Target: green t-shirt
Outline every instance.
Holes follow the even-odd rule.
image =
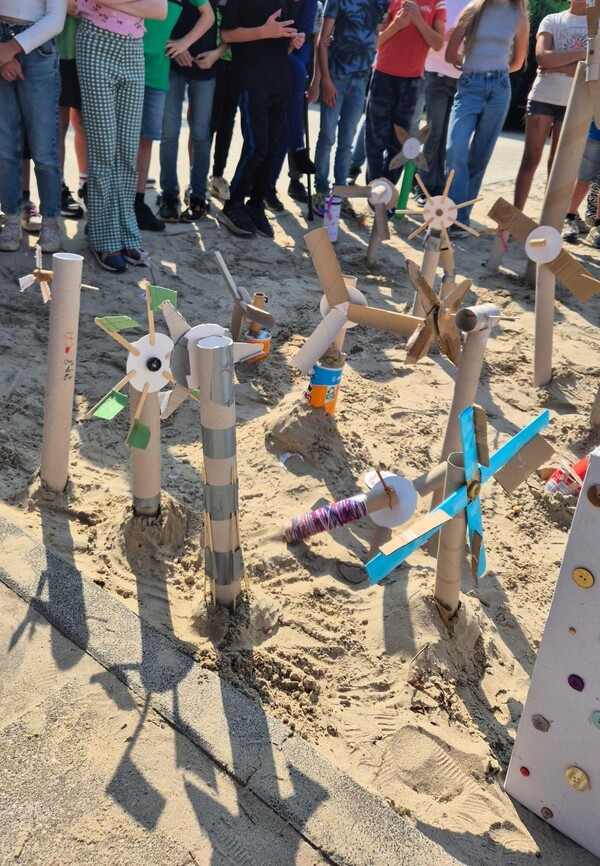
[[[61,60],[74,60],[76,57],[76,36],[79,23],[79,20],[69,15],[66,15],[64,27],[61,33],[57,37],[57,45],[59,56]]]
[[[163,20],[148,19],[145,21],[146,31],[143,37],[143,42],[145,66],[145,85],[160,90],[169,90],[170,58],[165,55],[166,44],[181,13],[182,0],[170,0],[167,4],[167,17]],[[196,7],[202,6],[208,0],[188,0]]]

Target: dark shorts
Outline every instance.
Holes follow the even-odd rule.
[[[59,106],[71,108],[81,111],[81,94],[78,74],[75,60],[61,60],[59,61],[61,84],[61,91],[59,101]]]
[[[551,117],[555,122],[559,123],[563,121],[566,109],[566,106],[559,106],[530,99],[527,103],[525,112],[526,116],[538,115]]]

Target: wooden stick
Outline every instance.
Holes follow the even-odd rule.
[[[454,224],[458,226],[472,235],[476,237],[479,237],[479,232],[470,228],[470,227],[457,220],[454,220]]]
[[[135,375],[136,370],[132,370],[111,389],[111,391],[120,391]],[[110,391],[102,397],[85,415],[82,420],[87,420],[92,417],[93,413],[102,403],[110,393]]]
[[[145,289],[146,295],[146,303],[148,320],[150,344],[152,347],[155,343],[155,328],[154,313],[152,309],[150,293],[150,287],[148,282]]]
[[[449,173],[444,190],[442,195],[441,202],[443,204],[447,198],[452,181],[455,173],[453,168]]]
[[[423,183],[418,173],[417,175],[416,173],[415,178],[417,182],[421,188],[427,199],[429,203],[433,200],[430,194]]]
[[[162,375],[168,382],[169,382],[173,384],[178,384],[176,379],[175,378],[170,372],[164,371],[163,370]]]
[[[547,242],[546,238],[536,238],[529,241],[531,247],[538,247],[542,248],[546,246]]]
[[[135,356],[139,356],[140,351],[117,332],[112,332],[105,326],[101,322],[97,317],[95,322],[100,328],[129,352]]]
[[[422,224],[419,228],[414,231],[408,236],[407,240],[410,240],[417,236],[418,234],[429,226],[433,220],[433,217]]]
[[[133,428],[133,423],[140,418],[148,393],[149,389],[149,385],[147,382],[144,386],[133,418],[131,427]]]
[[[479,202],[483,200],[483,197],[480,197],[473,199],[456,205],[457,209],[461,209],[461,208],[469,206]]]

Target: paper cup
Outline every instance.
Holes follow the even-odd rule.
[[[338,237],[339,223],[341,207],[341,198],[333,197],[328,200],[328,204],[323,217],[323,224],[327,231],[332,244],[336,242]]]
[[[320,363],[316,363],[313,368],[308,388],[305,394],[306,398],[310,405],[316,408],[324,408],[327,413],[331,415],[334,414],[339,393],[343,367],[335,368],[323,367]]]

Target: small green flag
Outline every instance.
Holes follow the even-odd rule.
[[[177,305],[177,292],[174,290],[149,284],[148,289],[150,296],[151,309],[155,312],[164,301],[169,301],[175,309]]]
[[[200,400],[200,392],[198,389],[194,389],[190,391],[190,396],[195,400],[199,402]]]
[[[106,420],[112,420],[128,405],[128,396],[112,389],[91,414],[95,417]]]
[[[137,448],[141,450],[145,450],[149,442],[151,434],[150,428],[142,423],[138,420],[135,420],[127,441],[127,446]]]
[[[141,326],[135,320],[128,316],[109,316],[105,317],[99,318],[96,321],[108,331],[112,333],[116,333],[124,329],[131,328],[138,328]]]

